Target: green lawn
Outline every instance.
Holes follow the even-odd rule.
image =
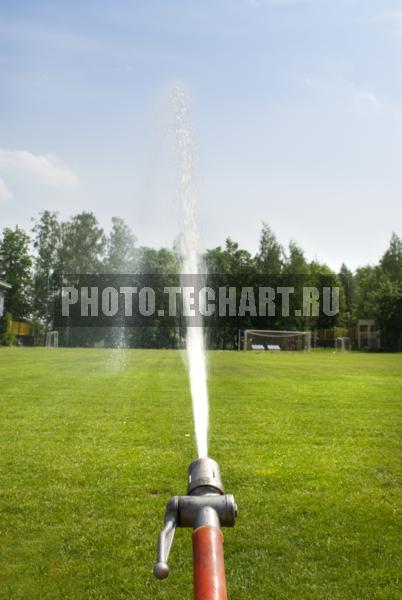
[[[187,468],[194,456],[193,426],[186,374],[180,354],[176,351],[17,349],[0,349],[0,598],[13,599],[190,599],[192,595],[191,530],[177,531],[171,555],[171,575],[161,583],[152,577],[156,543],[168,497],[185,492]],[[402,356],[369,354],[212,352],[209,356],[211,410],[210,455],[219,462],[227,492],[234,494],[240,510],[236,529],[225,530],[225,556],[230,600],[402,599],[402,487]]]

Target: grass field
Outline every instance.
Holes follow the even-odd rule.
[[[161,583],[153,579],[152,569],[166,502],[171,495],[185,493],[187,468],[194,456],[192,416],[185,370],[180,354],[176,351],[0,349],[0,597],[10,599],[190,599],[192,595],[191,530],[178,530],[172,551],[170,577]],[[240,511],[235,530],[225,530],[225,555],[230,600],[402,599],[402,487],[402,355],[310,353],[258,353],[213,352],[209,354],[211,410],[210,455],[220,462],[226,490],[235,495]]]

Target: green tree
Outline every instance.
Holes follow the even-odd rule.
[[[284,260],[284,251],[282,246],[278,241],[275,235],[267,223],[263,222],[260,237],[259,246],[259,250],[256,256],[256,262],[260,273],[271,275],[279,275],[282,271]]]
[[[138,272],[146,274],[171,274],[178,273],[179,269],[179,262],[176,255],[172,250],[165,248],[156,249],[149,247],[139,247],[137,254],[137,264]]]
[[[339,326],[344,327],[348,324],[347,306],[343,286],[341,281],[337,274],[326,264],[314,260],[309,263],[309,273],[305,280],[304,285],[316,287],[321,291],[325,287],[334,289],[338,287],[339,293],[339,312],[334,315],[328,315],[324,313],[323,306],[323,294],[320,295],[320,308],[318,317],[312,317],[307,320],[307,328],[311,330],[315,328],[320,329],[332,329]]]
[[[237,301],[239,301],[240,291],[243,286],[253,287],[256,283],[257,268],[251,255],[247,250],[240,248],[239,244],[227,237],[224,250],[219,246],[206,252],[205,259],[208,275],[213,287],[237,287]],[[210,322],[208,330],[209,343],[212,347],[229,348],[237,347],[239,329],[250,328],[253,320],[249,317],[231,317],[219,316],[215,313],[214,317]]]
[[[12,316],[10,312],[6,312],[3,318],[3,331],[0,336],[0,344],[4,346],[17,346],[17,339],[16,334],[10,331],[12,320]]]
[[[95,273],[102,272],[104,267],[104,257],[106,245],[106,238],[103,229],[99,227],[98,221],[93,213],[83,212],[72,217],[69,221],[62,224],[61,231],[61,244],[59,254],[59,268],[62,272],[71,274],[88,273]]]
[[[352,323],[353,311],[356,295],[356,288],[354,276],[351,270],[347,267],[345,263],[342,263],[338,276],[338,278],[342,287],[344,299],[345,299],[345,314],[346,320],[345,324],[350,328]]]
[[[288,252],[286,256],[284,261],[283,268],[284,273],[292,275],[304,275],[309,272],[309,268],[303,250],[292,240],[290,240],[288,248]]]
[[[156,249],[148,247],[140,247],[136,252],[136,270],[143,275],[142,281],[154,289],[158,297],[163,297],[163,291],[165,286],[173,286],[178,285],[177,275],[179,270],[179,263],[176,254],[171,250],[167,248]],[[177,328],[178,324],[175,317],[159,317],[157,313],[150,319],[143,318],[146,322],[146,326],[132,328],[130,339],[130,345],[134,347],[163,347],[168,348],[177,347]],[[139,315],[138,320],[143,320]]]
[[[2,278],[6,280],[12,286],[5,296],[5,311],[10,313],[14,319],[22,318],[30,316],[32,309],[31,303],[32,277],[31,269],[32,265],[32,260],[29,249],[30,239],[26,232],[17,226],[14,229],[8,228],[3,229],[2,239],[0,243],[0,271]]]
[[[390,243],[380,262],[380,267],[384,274],[388,277],[390,281],[398,283],[402,281],[402,241],[394,232],[391,237]]]
[[[387,350],[394,351],[401,350],[402,332],[402,284],[391,281],[387,281],[380,284],[378,289],[375,294],[374,299],[374,317],[381,330],[382,345]]]
[[[61,223],[61,241],[58,256],[58,264],[54,282],[60,285],[60,275],[63,273],[67,275],[94,274],[103,272],[106,241],[106,237],[94,214],[90,212],[83,212],[73,216],[69,221]],[[66,328],[61,337],[62,343],[71,346],[91,345],[104,338],[104,331],[100,328]]]
[[[204,259],[208,273],[216,273],[229,275],[235,277],[242,273],[242,278],[246,272],[253,271],[255,274],[255,266],[251,254],[246,250],[240,248],[238,243],[233,241],[229,236],[226,240],[224,249],[219,246],[206,252]],[[235,286],[235,283],[230,284]]]
[[[123,219],[116,217],[112,217],[112,229],[107,241],[106,249],[105,268],[106,272],[113,273],[123,273],[134,272],[136,269],[136,255],[135,248],[136,238],[129,226],[127,226]]]
[[[34,221],[34,226],[32,230],[34,234],[34,239],[33,243],[36,253],[34,262],[33,308],[40,319],[43,319],[46,328],[50,319],[50,307],[52,296],[52,278],[53,274],[57,268],[61,239],[61,226],[58,220],[57,213],[46,210],[40,213],[39,218]]]
[[[309,270],[309,266],[302,249],[295,241],[291,240],[288,246],[288,250],[284,258],[282,273],[283,277],[281,284],[290,286],[295,288],[295,291],[290,298],[290,306],[289,317],[287,317],[285,322],[277,323],[278,327],[289,329],[289,330],[298,329],[304,330],[307,326],[302,316],[295,316],[295,312],[303,306],[303,286],[304,282],[308,276]]]
[[[381,282],[384,282],[387,278],[378,266],[367,265],[357,269],[354,279],[355,283],[355,294],[353,306],[353,316],[354,320],[363,319],[375,319],[375,312],[376,300],[375,295]]]

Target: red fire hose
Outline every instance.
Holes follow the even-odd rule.
[[[194,573],[194,600],[227,600],[226,581],[224,565],[223,538],[223,534],[219,527],[206,525],[195,529],[192,534]]]

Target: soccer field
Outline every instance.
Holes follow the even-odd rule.
[[[168,497],[186,492],[187,467],[195,457],[191,407],[185,367],[179,352],[151,350],[21,349],[0,349],[0,597],[7,599],[190,599],[192,595],[191,530],[178,530],[171,553],[169,578],[161,583],[152,577],[157,541]],[[402,356],[327,352],[295,353],[212,352],[208,355],[210,400],[210,456],[219,461],[226,491],[234,494],[240,510],[236,528],[225,530],[225,558],[230,600],[395,599],[402,598],[402,489]]]

